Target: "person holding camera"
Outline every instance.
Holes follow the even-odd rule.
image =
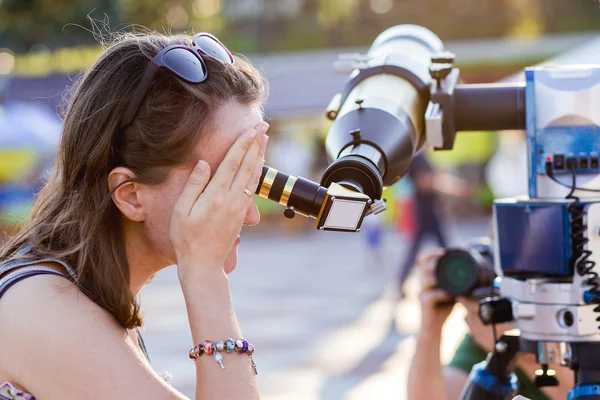
[[[452,400],[459,399],[473,365],[485,360],[487,353],[491,352],[494,344],[492,327],[483,325],[478,316],[479,303],[476,299],[468,296],[458,297],[456,300],[438,286],[435,270],[438,261],[445,253],[444,249],[425,251],[417,260],[416,267],[421,271],[421,292],[419,296],[421,307],[421,329],[417,335],[415,353],[410,367],[407,388],[407,398],[411,400]],[[565,367],[555,366],[556,376],[560,383],[559,386],[538,388],[533,384],[534,371],[540,368],[532,354],[519,354],[517,361],[516,373],[519,383],[519,394],[535,400],[564,399],[574,383],[572,371]],[[449,364],[442,366],[440,354],[442,327],[457,302],[463,305],[467,312],[466,321],[469,327],[469,331],[461,342]],[[499,333],[514,328],[509,324],[502,324],[496,326]]]

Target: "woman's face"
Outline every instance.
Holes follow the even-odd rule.
[[[206,160],[211,168],[211,176],[213,176],[230,148],[238,137],[248,130],[254,127],[263,120],[259,107],[245,106],[233,101],[223,106],[217,113],[214,119],[215,123],[202,136],[195,149],[195,160]],[[147,240],[151,241],[150,245],[171,263],[176,263],[176,257],[169,236],[169,227],[174,206],[185,186],[196,162],[192,164],[173,169],[164,183],[152,189],[153,193],[149,200],[147,217],[145,223]],[[224,265],[226,274],[232,272],[237,264],[237,248],[239,241],[238,239],[230,250]],[[252,204],[244,220],[245,225],[253,226],[258,224],[260,220],[260,215],[253,199]]]

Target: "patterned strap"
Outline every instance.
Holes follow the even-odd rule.
[[[4,277],[0,281],[0,299],[6,291],[15,284],[20,281],[27,278],[38,275],[56,275],[68,279],[66,276],[49,267],[37,266],[27,266],[14,271],[9,273]]]

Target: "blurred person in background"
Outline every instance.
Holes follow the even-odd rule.
[[[414,158],[407,174],[414,186],[414,201],[412,202],[414,211],[415,231],[409,246],[409,252],[401,264],[399,272],[399,291],[403,297],[403,287],[415,264],[416,257],[425,239],[429,237],[433,238],[438,246],[445,247],[447,242],[444,222],[441,216],[442,210],[442,205],[437,195],[436,191],[455,196],[469,196],[472,192],[469,186],[462,180],[448,174],[435,171],[421,151]]]
[[[470,330],[462,340],[449,364],[443,367],[440,357],[442,327],[456,304],[454,299],[438,287],[435,275],[436,262],[444,253],[443,249],[425,251],[420,257],[416,266],[421,273],[421,292],[419,296],[421,307],[421,327],[417,336],[415,352],[409,372],[407,388],[408,400],[452,400],[459,399],[472,367],[476,364],[484,360],[495,344],[492,327],[483,325],[478,315],[479,303],[475,298],[461,297],[456,300],[465,307],[467,312],[466,321]],[[516,372],[519,383],[519,394],[531,399],[540,400],[556,399],[563,400],[574,385],[573,372],[566,367],[554,366],[560,384],[556,387],[546,387],[539,389],[534,385],[535,371],[540,368],[533,354],[522,354],[518,355]],[[497,325],[498,334],[513,328],[510,324]]]
[[[177,264],[179,281],[185,298],[194,347],[181,357],[194,359],[196,371],[196,399],[258,399],[251,345],[243,339],[232,303],[227,275],[235,269],[241,226],[258,224],[260,218],[253,199],[260,177],[268,137],[262,111],[266,90],[260,74],[243,58],[234,58],[218,40],[207,33],[194,36],[133,35],[121,33],[82,78],[66,112],[56,166],[50,179],[39,194],[30,218],[19,232],[7,241],[0,251],[0,398],[17,399],[179,399],[186,398],[153,370],[137,328],[143,325],[136,295],[155,273],[170,265]]]
[[[385,227],[383,217],[381,214],[373,214],[364,219],[361,229],[365,243],[366,251],[366,260],[365,264],[368,266],[376,265],[380,265],[385,262],[384,245]]]

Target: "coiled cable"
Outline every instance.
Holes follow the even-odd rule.
[[[586,278],[585,283],[591,287],[587,290],[592,296],[588,302],[598,305],[592,310],[599,315],[595,320],[600,323],[600,284],[598,281],[599,274],[593,270],[595,266],[595,262],[589,258],[593,253],[585,247],[589,241],[586,234],[587,230],[586,217],[586,213],[583,206],[580,202],[580,198],[574,195],[576,188],[576,174],[574,169],[572,169],[572,182],[571,189],[566,199],[573,200],[567,208],[571,216],[571,227],[573,254],[571,261],[576,272],[581,276]]]

